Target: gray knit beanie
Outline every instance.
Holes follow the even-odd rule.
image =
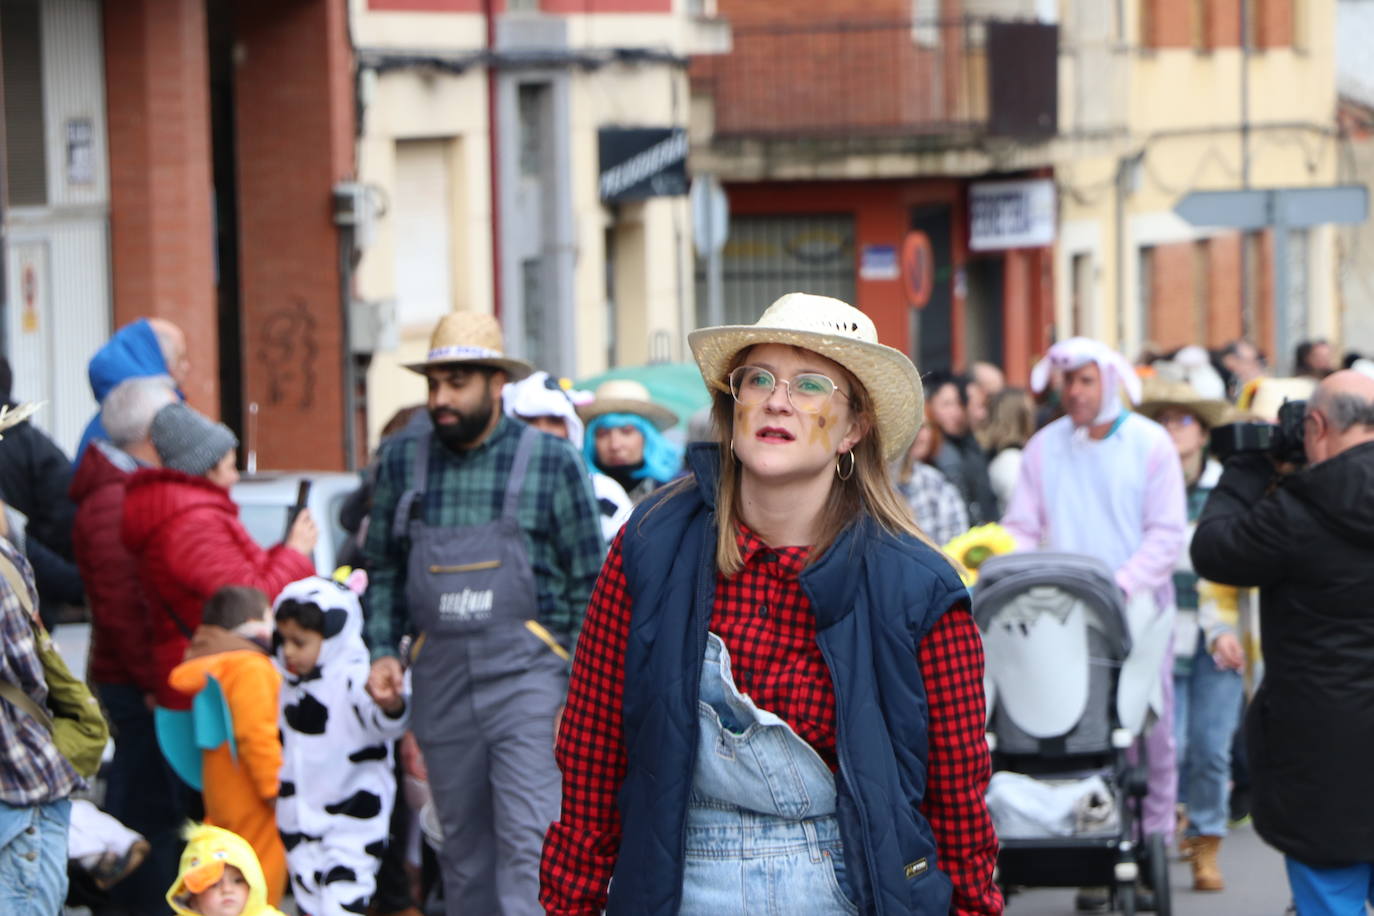
[[[232,431],[222,424],[211,421],[183,403],[174,402],[160,409],[151,423],[150,437],[163,466],[195,476],[202,476],[210,470],[231,450],[237,447],[238,441]]]

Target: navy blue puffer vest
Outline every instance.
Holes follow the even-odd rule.
[[[950,883],[938,864],[932,832],[920,809],[925,789],[928,742],[926,690],[916,660],[918,644],[944,612],[969,596],[945,558],[914,538],[893,536],[865,517],[845,531],[823,558],[803,572],[799,580],[816,616],[819,643],[835,686],[837,709],[839,819],[848,871],[863,913],[944,916],[950,911]],[[629,768],[619,796],[623,833],[610,891],[607,913],[673,916],[680,906],[686,812],[695,764],[699,678],[715,592],[715,495],[719,458],[717,446],[695,444],[687,455],[697,486],[664,490],[637,508],[624,530],[624,565],[634,609],[625,661],[624,732]]]

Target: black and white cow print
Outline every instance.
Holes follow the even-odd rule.
[[[362,638],[362,613],[356,594],[330,579],[313,577],[289,584],[277,599],[278,607],[287,600],[316,605],[324,613],[325,633],[316,669],[298,678],[287,671],[279,647],[276,657],[283,674],[280,698],[283,763],[277,806],[278,827],[286,847],[293,894],[302,912],[318,916],[337,916],[366,912],[374,891],[379,856],[384,849],[396,787],[390,746],[405,730],[409,716],[390,718],[370,699],[365,688],[370,666],[369,655]]]

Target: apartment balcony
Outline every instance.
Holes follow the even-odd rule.
[[[1030,22],[966,18],[954,20],[899,20],[733,25],[731,52],[692,61],[694,168],[740,179],[752,177],[845,177],[893,168],[906,172],[912,157],[945,162],[935,171],[959,171],[960,153],[977,154],[989,143],[1029,148],[1045,146],[1058,130],[1058,26]]]

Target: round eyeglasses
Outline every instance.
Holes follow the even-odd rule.
[[[829,377],[818,373],[802,373],[790,379],[779,379],[767,369],[749,366],[740,366],[729,374],[730,393],[738,403],[745,406],[755,406],[763,403],[769,399],[780,382],[784,385],[789,403],[799,412],[811,414],[820,412],[835,393],[848,398]]]

